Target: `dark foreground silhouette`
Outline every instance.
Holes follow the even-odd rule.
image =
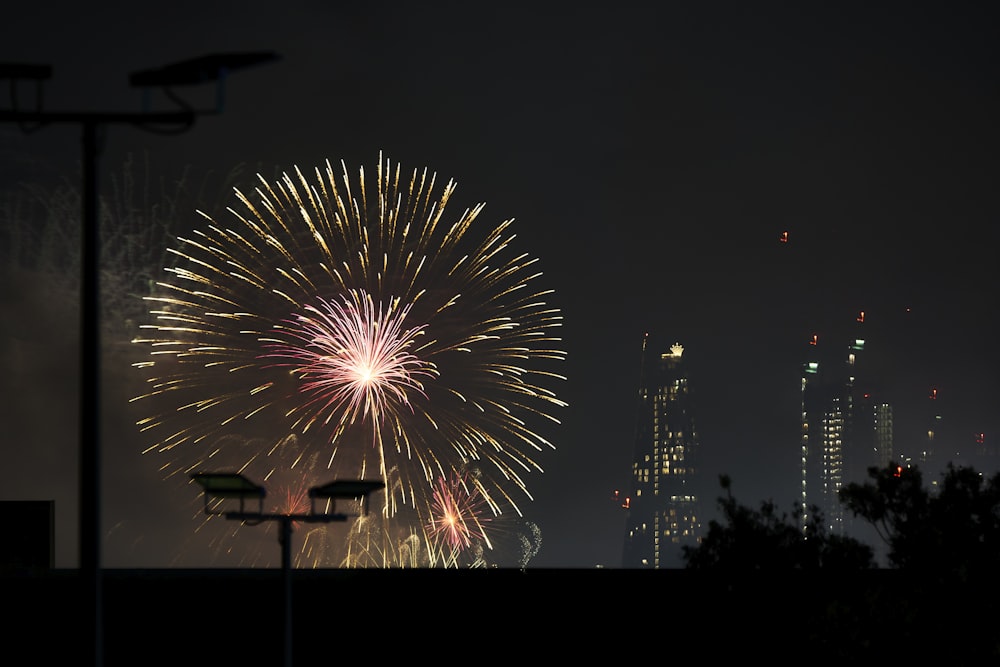
[[[872,567],[862,546],[813,536],[813,544],[804,550],[795,518],[776,513],[771,505],[753,511],[726,497],[728,517],[711,527],[699,550],[688,553],[690,568],[669,570],[580,569],[366,570],[293,570],[291,578],[292,653],[295,665],[424,662],[487,664],[518,661],[590,662],[610,656],[617,662],[636,663],[644,645],[663,646],[663,663],[671,653],[713,665],[722,660],[825,664],[862,659],[866,665],[943,656],[949,665],[994,664],[1000,653],[1000,576],[997,565],[997,479],[955,469],[933,492],[924,487],[918,471],[875,470],[869,483],[847,489],[843,499],[858,516],[876,521],[887,544],[889,566]],[[101,629],[104,665],[285,665],[285,582],[280,569],[222,570],[102,570]],[[9,664],[93,664],[95,605],[90,580],[75,570],[8,569],[0,574],[6,612],[1,635],[10,656],[28,655]],[[832,553],[843,546],[851,557]]]
[[[293,577],[293,652],[298,665],[410,660],[423,655],[450,661],[523,660],[544,654],[568,660],[623,650],[632,643],[677,637],[688,650],[711,660],[764,657],[785,665],[796,654],[828,659],[900,660],[946,650],[951,666],[998,657],[998,578],[982,576],[956,586],[904,570],[878,569],[843,572],[810,571],[578,570],[526,570],[297,570]],[[281,665],[284,645],[284,587],[280,570],[115,570],[103,572],[103,635],[105,665]],[[2,632],[7,647],[27,648],[33,660],[17,664],[64,664],[67,656],[85,664],[95,644],[89,630],[94,611],[76,570],[4,575],[0,580],[8,610]]]

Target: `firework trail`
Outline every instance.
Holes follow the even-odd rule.
[[[553,291],[542,287],[538,260],[515,250],[511,218],[484,230],[475,224],[485,205],[480,203],[450,221],[445,212],[456,186],[452,180],[436,192],[436,176],[425,169],[408,173],[381,156],[373,183],[361,168],[353,180],[342,162],[339,178],[328,161],[309,178],[297,168],[271,184],[261,176],[251,196],[235,190],[237,202],[225,223],[202,213],[206,223],[170,250],[177,260],[149,300],[151,319],[135,342],[148,348],[149,357],[134,365],[144,374],[148,391],[131,400],[146,408],[139,429],[151,439],[146,453],[163,457],[162,469],[167,477],[203,469],[248,471],[262,465],[270,477],[307,455],[321,456],[322,483],[332,478],[379,478],[387,484],[381,512],[386,521],[406,510],[416,512],[421,532],[435,512],[436,494],[471,464],[476,464],[475,499],[492,513],[522,513],[518,504],[529,498],[527,474],[542,471],[536,455],[553,447],[537,426],[558,423],[553,412],[565,405],[552,389],[565,356],[555,332],[563,323],[559,310],[548,303]],[[250,448],[232,444],[251,440],[261,445]]]

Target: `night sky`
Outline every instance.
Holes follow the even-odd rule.
[[[365,3],[169,3],[157,14],[144,5],[86,7],[44,2],[23,3],[0,20],[0,61],[53,65],[53,78],[45,83],[44,111],[139,111],[142,93],[128,85],[129,73],[211,53],[274,51],[281,61],[233,73],[225,86],[225,109],[182,134],[160,135],[125,126],[107,127],[100,161],[103,194],[131,154],[154,181],[174,182],[185,169],[216,188],[206,196],[221,208],[232,203],[223,176],[241,168],[238,185],[252,187],[252,176],[345,161],[350,168],[375,166],[380,152],[409,169],[425,167],[459,184],[453,210],[487,202],[480,223],[515,218],[519,244],[538,258],[565,318],[566,382],[555,387],[568,404],[552,437],[558,448],[539,457],[546,473],[532,476],[527,514],[542,530],[542,545],[531,566],[567,568],[619,565],[624,517],[610,496],[628,481],[640,345],[645,332],[663,350],[680,341],[689,363],[707,475],[729,474],[737,497],[751,505],[767,498],[790,510],[797,489],[799,372],[812,336],[844,346],[862,310],[872,377],[896,407],[896,448],[911,451],[933,387],[955,449],[971,447],[975,432],[1000,439],[1000,368],[996,344],[999,99],[996,20],[976,3],[882,6],[847,3],[706,3],[624,3],[561,11],[524,6],[405,3],[387,10]],[[47,293],[43,281],[5,254],[2,330],[4,465],[0,471],[0,499],[56,499],[56,566],[76,564],[77,315],[72,305]],[[166,567],[192,533],[200,502],[193,487],[181,492],[160,482],[154,463],[144,456],[127,401],[135,378],[109,354],[104,369],[103,563],[110,567]],[[79,184],[80,129],[55,125],[27,134],[11,123],[0,126],[0,185],[5,192],[34,184]],[[214,85],[176,90],[199,108],[215,104]],[[34,104],[34,87],[22,82],[16,90],[21,109]],[[169,99],[152,97],[156,110],[173,110]]]

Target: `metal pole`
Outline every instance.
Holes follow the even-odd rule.
[[[92,119],[83,122],[83,204],[81,302],[81,357],[79,411],[80,435],[79,452],[80,458],[79,467],[80,571],[88,589],[87,597],[93,604],[92,636],[94,641],[94,664],[99,667],[103,664],[103,619],[102,576],[100,564],[100,432],[100,304],[99,255],[100,248],[99,199],[97,180],[97,140],[98,122]]]
[[[92,610],[82,609],[84,616],[93,618],[94,667],[102,667],[104,658],[102,580],[100,546],[101,530],[100,502],[101,462],[100,456],[101,350],[99,193],[97,183],[97,132],[104,123],[125,123],[143,126],[164,123],[190,128],[199,113],[189,109],[181,112],[157,113],[20,112],[0,110],[0,122],[36,123],[79,122],[83,128],[83,212],[81,278],[80,290],[81,356],[79,387],[79,569],[83,599],[93,604]],[[197,71],[196,83],[211,78],[220,78],[217,114],[222,111],[222,82],[230,69],[275,59],[276,54],[237,54],[230,56],[211,56],[181,64],[184,73],[172,72],[184,84],[191,83],[192,69]],[[13,71],[15,80],[28,72],[27,78],[39,79],[48,77],[48,68],[4,67],[5,79]],[[179,83],[162,78],[162,73],[155,85],[164,86]],[[154,85],[146,71],[146,81],[140,85]]]
[[[292,516],[280,516],[280,535],[284,591],[285,619],[284,648],[284,667],[292,667],[292,599],[290,546],[292,529]]]

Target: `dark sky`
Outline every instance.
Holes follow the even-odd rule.
[[[658,346],[681,342],[689,359],[707,474],[730,474],[736,496],[752,504],[769,497],[789,509],[796,493],[799,366],[813,334],[843,344],[863,309],[872,369],[897,406],[897,449],[912,448],[930,387],[938,387],[956,450],[980,431],[1000,438],[998,359],[996,350],[998,94],[996,20],[977,3],[879,5],[845,3],[624,3],[561,11],[522,6],[407,3],[381,10],[369,3],[169,3],[159,14],[140,4],[98,8],[36,1],[8,11],[0,25],[0,61],[52,64],[43,105],[49,111],[138,111],[142,96],[128,85],[128,73],[214,52],[274,51],[281,61],[231,75],[223,115],[202,117],[189,132],[166,137],[119,125],[107,128],[100,162],[105,187],[130,154],[149,161],[151,177],[172,182],[186,168],[208,181],[243,165],[245,187],[251,174],[344,161],[351,167],[375,165],[380,151],[406,168],[426,167],[458,182],[456,209],[486,201],[485,222],[515,217],[518,239],[538,257],[565,317],[566,381],[556,451],[541,457],[546,472],[530,483],[535,499],[526,512],[542,531],[542,547],[531,564],[540,567],[617,566],[624,518],[609,497],[628,480],[639,347],[647,330]],[[25,272],[12,272],[4,287],[4,446],[11,464],[0,472],[2,498],[57,499],[57,566],[76,562],[76,351],[72,317]],[[119,380],[129,374],[107,360],[104,435],[104,528],[115,529],[102,554],[108,566],[163,566],[192,530],[197,498],[166,489],[141,450]],[[78,182],[79,128],[53,126],[28,134],[11,124],[0,126],[3,189],[29,182]],[[214,86],[177,91],[202,107],[214,104]],[[18,104],[34,103],[33,87],[19,85]],[[156,109],[171,109],[168,99],[153,97]],[[228,189],[210,195],[228,205]]]

